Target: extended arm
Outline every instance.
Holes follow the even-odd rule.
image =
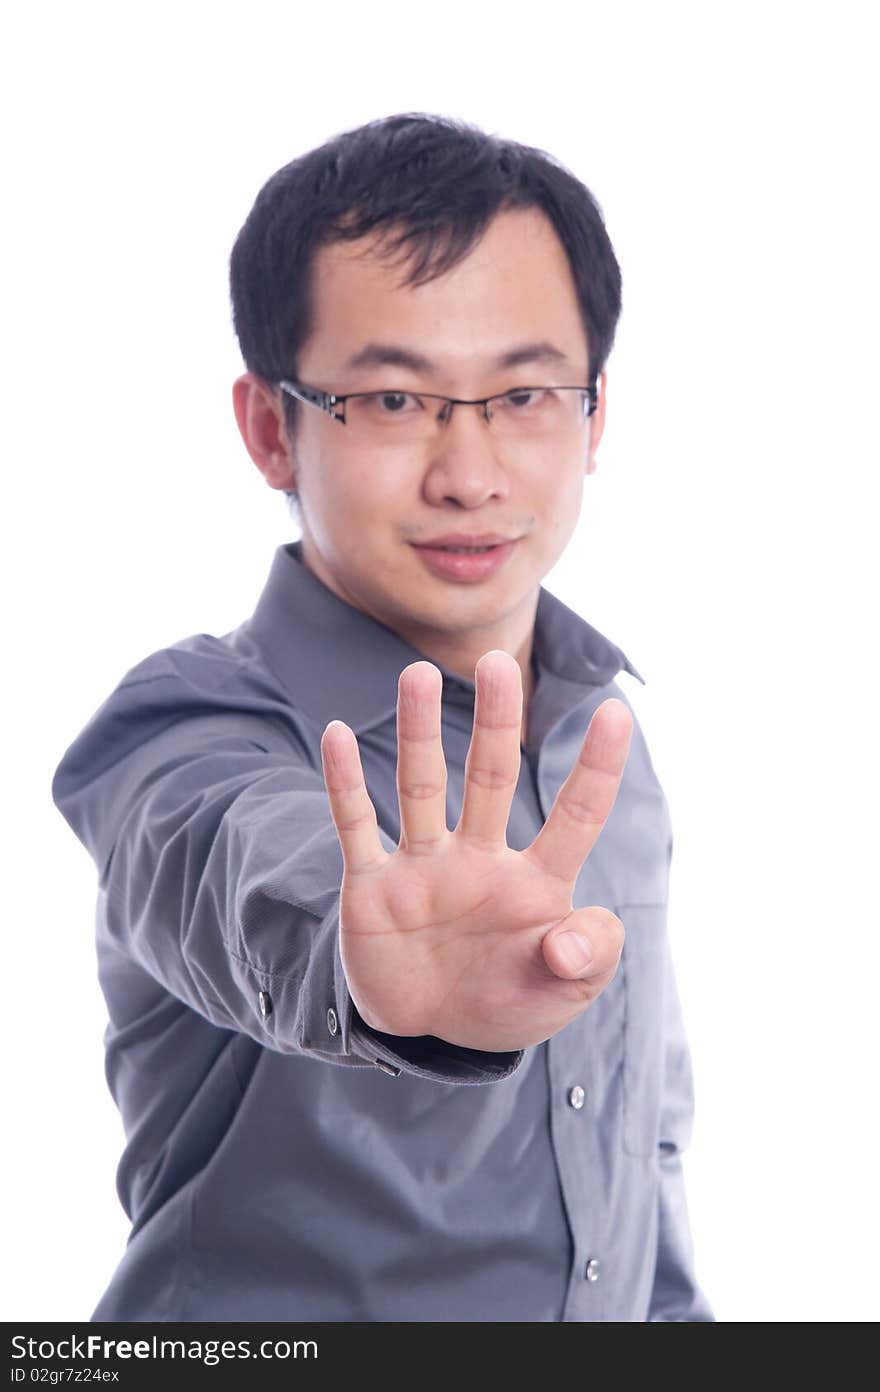
[[[399,1040],[368,1029],[352,1005],[339,955],[338,922],[342,857],[321,774],[296,747],[295,735],[245,710],[187,710],[185,685],[177,674],[121,685],[65,754],[52,781],[55,802],[96,862],[107,931],[114,942],[170,992],[220,1028],[246,1032],[267,1047],[285,1053],[305,1051],[338,1063],[409,1070],[445,1081],[483,1082],[507,1075],[521,1059],[519,1053],[489,1054],[458,1047],[426,1036]],[[396,849],[382,831],[383,846]]]

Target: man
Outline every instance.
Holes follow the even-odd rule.
[[[281,170],[262,189],[232,251],[232,307],[247,370],[233,388],[242,440],[267,483],[293,499],[303,538],[278,550],[254,616],[227,636],[195,635],[150,656],[128,673],[63,758],[52,785],[56,803],[93,856],[99,872],[98,969],[108,1005],[107,1076],[128,1134],[117,1183],[133,1232],[95,1320],[712,1320],[694,1276],[680,1161],[692,1120],[691,1075],[664,925],[671,838],[668,808],[617,673],[639,675],[617,648],[540,586],[571,538],[605,424],[607,359],[620,309],[620,272],[594,199],[549,156],[444,119],[402,115],[346,133]]]

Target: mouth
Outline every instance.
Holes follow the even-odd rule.
[[[462,543],[436,542],[429,544],[413,544],[414,549],[432,573],[454,581],[467,582],[479,581],[495,574],[506,563],[516,544],[518,539],[500,539],[467,545]]]
[[[417,545],[415,549],[424,550],[439,551],[449,554],[459,554],[468,555],[483,554],[505,543],[492,543],[478,546],[451,545],[447,544],[427,544]]]

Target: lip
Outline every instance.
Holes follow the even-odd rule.
[[[419,544],[414,547],[430,571],[441,578],[466,583],[479,582],[495,574],[506,564],[518,539],[500,539],[493,540],[473,537],[463,538],[440,538],[432,545]],[[493,548],[483,553],[471,554],[455,553],[440,548],[444,545],[485,545]]]
[[[411,543],[418,548],[426,548],[430,549],[447,546],[481,546],[498,545],[512,541],[516,539],[497,534],[449,534],[430,539],[430,541],[423,543]]]

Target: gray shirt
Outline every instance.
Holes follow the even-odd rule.
[[[98,872],[97,956],[107,1009],[106,1076],[127,1134],[116,1185],[132,1227],[125,1252],[91,1319],[115,1321],[709,1321],[712,1313],[695,1280],[681,1166],[694,1115],[691,1070],[667,941],[666,906],[672,838],[668,808],[637,721],[616,805],[577,880],[573,906],[604,905],[621,917],[627,935],[617,975],[596,1002],[549,1041],[514,1053],[484,1053],[428,1037],[396,1039],[365,1026],[348,993],[337,944],[341,853],[323,782],[319,740],[328,721],[338,717],[354,729],[385,848],[397,847],[396,698],[400,670],[425,655],[327,589],[304,565],[298,541],[278,548],[254,615],[226,636],[193,635],[149,656],[128,672],[65,753],[53,778],[53,800],[93,858]],[[507,844],[523,850],[536,835],[575,759],[594,709],[611,694],[629,703],[614,679],[621,669],[642,680],[621,651],[542,587],[532,648],[535,684]],[[448,768],[448,825],[457,823],[473,720],[474,684],[437,665],[443,674],[442,733]]]

